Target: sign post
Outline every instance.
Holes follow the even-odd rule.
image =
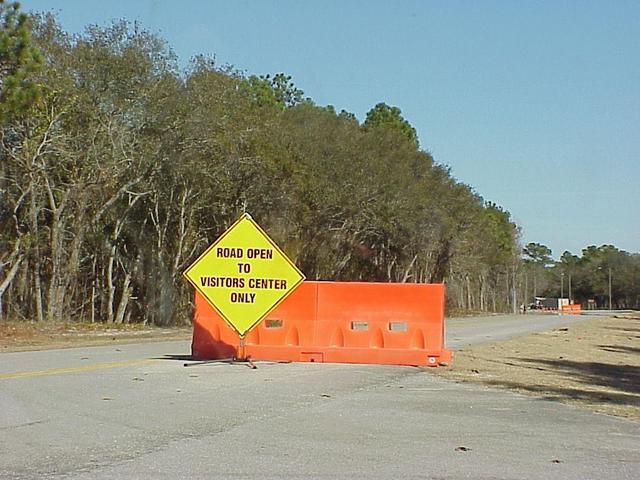
[[[272,240],[246,212],[204,252],[184,273],[185,277],[240,337],[240,347],[244,342],[244,336],[264,318],[296,288],[302,283],[305,277]]]

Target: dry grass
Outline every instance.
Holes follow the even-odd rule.
[[[137,324],[129,325],[108,325],[96,323],[49,323],[0,321],[0,352],[31,350],[47,348],[60,348],[90,345],[100,345],[138,341],[157,341],[179,339],[189,339],[191,332],[191,327],[171,328],[155,328]]]
[[[461,382],[469,382],[517,391],[526,394],[580,406],[597,412],[640,420],[640,318],[636,317],[621,318],[599,318],[542,333],[533,334],[494,344],[469,348],[456,352],[451,366],[437,369],[434,373],[445,378]]]

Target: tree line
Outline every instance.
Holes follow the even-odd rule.
[[[470,186],[460,183],[420,145],[415,131],[398,108],[381,103],[373,107],[361,123],[352,113],[314,104],[285,74],[258,76],[245,74],[205,56],[194,57],[187,70],[179,70],[176,56],[161,38],[123,20],[106,27],[90,26],[78,36],[65,32],[52,15],[25,16],[14,4],[0,3],[0,232],[0,317],[42,321],[72,320],[113,323],[142,322],[160,326],[189,320],[193,293],[181,276],[185,268],[244,212],[249,212],[310,279],[398,282],[447,282],[449,307],[490,311],[512,310],[521,299],[512,292],[521,285],[525,269],[518,241],[518,229],[507,211],[479,196]]]
[[[599,247],[592,245],[583,249],[580,256],[564,251],[557,262],[552,260],[552,251],[545,245],[538,243],[528,243],[524,249],[524,272],[527,291],[530,298],[537,296],[564,297],[587,308],[640,309],[640,255],[622,251],[612,245],[603,245]]]

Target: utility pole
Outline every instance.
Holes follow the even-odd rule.
[[[612,269],[609,265],[608,270],[608,288],[609,304],[608,309],[612,311]],[[598,267],[597,266],[597,270],[605,272],[604,271],[604,269],[602,265]]]
[[[561,285],[560,298],[558,301],[558,307],[560,314],[562,311],[563,299],[564,279],[564,272],[562,272],[561,275]]]
[[[608,281],[609,299],[609,310],[612,310],[612,271],[611,267],[609,267],[608,272],[609,276],[608,277]]]

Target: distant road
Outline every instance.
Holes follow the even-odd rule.
[[[255,371],[243,365],[211,364],[183,367],[190,343],[182,341],[0,354],[0,478],[36,478],[103,479],[125,478],[308,479],[312,478],[379,479],[439,478],[510,479],[534,478],[583,479],[598,478],[637,479],[640,468],[640,423],[594,414],[573,407],[475,386],[453,384],[411,367],[360,365],[259,363]],[[577,321],[581,317],[525,316],[455,319],[446,322],[452,347],[494,340]]]
[[[531,333],[554,329],[565,325],[591,319],[587,316],[579,315],[537,314],[528,313],[515,315],[498,315],[475,317],[453,318],[447,319],[445,324],[446,332],[446,343],[449,348],[457,349],[467,346],[493,342]]]

